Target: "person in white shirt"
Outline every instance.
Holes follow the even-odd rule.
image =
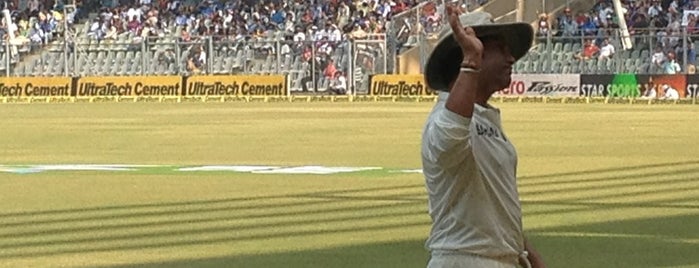
[[[599,57],[598,58],[599,60],[608,59],[612,57],[615,53],[615,47],[610,43],[609,39],[604,39],[603,44],[603,45],[600,49]]]
[[[660,5],[659,1],[655,1],[652,5],[648,10],[648,14],[650,18],[653,18],[662,14],[663,9],[662,8]]]
[[[652,63],[657,67],[661,67],[663,63],[665,60],[665,54],[660,46],[656,46],[655,51],[652,56],[651,59],[651,63]]]
[[[342,40],[342,33],[337,26],[333,24],[333,25],[330,26],[330,29],[328,35],[329,41],[334,43],[341,42]]]
[[[642,94],[641,99],[656,99],[657,97],[656,85],[652,83],[652,81],[645,85],[645,90]]]
[[[449,26],[440,33],[440,40],[427,60],[424,76],[427,86],[439,92],[438,100],[428,117],[423,130],[421,151],[423,171],[428,195],[428,207],[432,225],[425,247],[431,252],[427,268],[464,267],[493,268],[541,268],[546,267],[541,256],[526,239],[523,232],[521,208],[516,180],[517,158],[516,150],[503,130],[499,110],[487,103],[492,94],[510,85],[513,64],[528,52],[535,34],[529,23],[493,24],[491,14],[479,11],[462,14],[456,6],[449,5],[446,10]]]
[[[350,94],[350,93],[347,89],[347,81],[344,75],[341,71],[337,71],[334,76],[334,78],[331,82],[329,86],[328,90],[338,95]]]

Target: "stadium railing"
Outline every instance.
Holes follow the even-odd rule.
[[[303,88],[302,83],[306,83],[309,90],[327,88],[331,78],[323,75],[327,63],[332,59],[337,70],[344,72],[349,88],[355,88],[358,93],[367,91],[367,77],[371,75],[389,73],[387,40],[384,34],[368,34],[366,38],[353,40],[347,39],[338,42],[314,41],[297,42],[276,37],[241,40],[232,40],[226,37],[212,36],[196,37],[186,43],[174,37],[152,38],[141,40],[125,35],[115,40],[106,40],[82,39],[74,42],[62,40],[45,45],[37,52],[23,54],[21,58],[16,57],[19,46],[5,42],[1,45],[0,70],[5,77],[69,76],[73,77],[84,76],[173,75],[262,74],[289,74],[291,91],[297,91]]]

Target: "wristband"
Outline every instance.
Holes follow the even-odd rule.
[[[479,73],[480,71],[480,69],[473,68],[469,67],[461,67],[460,70],[460,72],[469,73]]]

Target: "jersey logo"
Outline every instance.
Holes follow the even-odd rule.
[[[497,129],[490,126],[486,126],[476,123],[475,126],[477,135],[481,136],[485,136],[491,138],[496,138],[501,139],[506,142],[507,142],[507,140],[505,136]]]

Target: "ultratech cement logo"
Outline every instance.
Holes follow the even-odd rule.
[[[422,96],[435,95],[434,91],[427,88],[422,75],[374,75],[371,79],[370,95],[387,96]]]
[[[10,78],[0,82],[0,97],[34,97],[43,96],[52,97],[71,96],[71,82],[70,78],[60,78],[46,79],[36,78],[32,79],[28,78]]]
[[[257,76],[234,76],[192,76],[187,79],[187,87],[185,93],[189,96],[285,96],[287,93],[286,81],[285,76],[281,75]]]
[[[178,96],[182,93],[181,78],[178,76],[166,76],[164,77],[92,77],[80,78],[77,89],[77,96]]]
[[[178,96],[180,91],[180,84],[170,85],[145,85],[142,83],[138,82],[134,84],[129,83],[123,84],[108,83],[100,85],[92,82],[80,83],[78,89],[78,96]]]
[[[425,88],[423,84],[419,82],[415,83],[416,84],[410,83],[410,84],[405,81],[399,81],[396,83],[390,83],[386,81],[373,81],[372,86],[371,95],[385,95],[408,96],[414,96],[425,95]]]
[[[251,84],[243,81],[241,85],[234,81],[232,84],[225,84],[221,82],[206,83],[204,82],[189,82],[187,88],[187,95],[258,95],[267,96],[272,95],[276,96],[285,94],[285,88],[283,83],[274,84],[272,85],[268,84],[260,85]]]

